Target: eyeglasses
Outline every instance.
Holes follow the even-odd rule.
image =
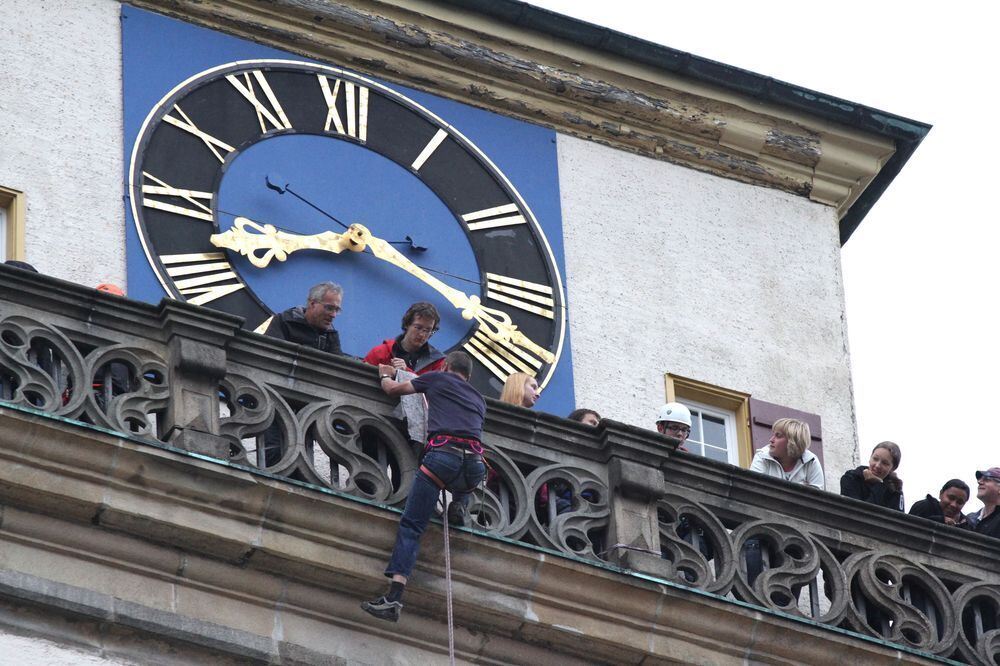
[[[324,310],[328,313],[333,314],[337,314],[342,311],[342,307],[338,305],[323,303],[316,301],[312,301],[315,303],[319,303]]]
[[[676,433],[680,435],[689,435],[691,431],[691,428],[687,426],[671,423],[665,424],[665,429],[672,432]]]
[[[414,331],[418,333],[427,335],[429,337],[439,330],[438,328],[434,328],[417,325],[414,324],[410,326]]]

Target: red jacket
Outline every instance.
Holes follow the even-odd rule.
[[[445,360],[444,355],[431,345],[425,344],[417,361],[415,370],[407,367],[408,371],[421,375],[430,372],[442,370]],[[389,365],[393,355],[392,350],[397,339],[389,339],[371,349],[364,358],[364,362],[374,365],[384,364]]]

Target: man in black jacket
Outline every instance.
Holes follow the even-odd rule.
[[[981,510],[968,516],[969,521],[974,524],[973,531],[1000,539],[1000,491],[1000,467],[992,467],[987,470],[976,472],[978,487],[977,498],[985,504]]]
[[[334,354],[342,355],[339,333],[332,327],[332,322],[342,310],[343,288],[333,282],[322,282],[309,289],[306,305],[290,308],[274,316],[266,330],[265,335],[304,345]]]

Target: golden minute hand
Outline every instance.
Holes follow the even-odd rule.
[[[225,232],[210,236],[210,242],[217,247],[235,250],[246,256],[253,265],[259,268],[265,268],[273,258],[285,262],[289,253],[304,249],[317,249],[339,254],[346,249],[361,252],[365,247],[355,248],[347,234],[339,234],[329,231],[319,234],[307,236],[280,231],[270,224],[261,225],[245,217],[237,217],[234,222],[234,226]],[[247,231],[248,227],[255,231]],[[264,254],[258,254],[262,249]]]
[[[345,235],[350,236],[352,242],[367,245],[375,256],[400,268],[421,280],[439,292],[457,308],[461,309],[463,318],[468,319],[476,319],[487,336],[498,342],[511,343],[531,352],[548,363],[552,363],[555,357],[550,351],[535,343],[518,329],[506,312],[483,306],[477,294],[470,296],[445,284],[416,265],[384,240],[372,236],[368,229],[359,224],[353,224]]]

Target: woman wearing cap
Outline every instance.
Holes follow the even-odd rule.
[[[962,509],[970,497],[970,487],[963,481],[959,479],[951,479],[944,484],[937,499],[928,494],[925,499],[914,503],[908,514],[968,530],[973,528],[962,511]]]
[[[899,511],[904,511],[902,487],[902,482],[895,472],[901,461],[901,452],[898,445],[890,441],[885,441],[876,445],[872,452],[868,465],[849,470],[841,477],[841,495]]]

